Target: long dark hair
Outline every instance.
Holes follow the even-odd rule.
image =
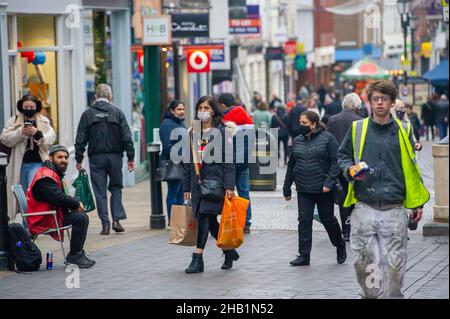
[[[219,110],[218,102],[217,99],[211,96],[204,96],[199,99],[199,100],[196,105],[195,110],[195,114],[194,118],[195,120],[199,120],[198,115],[198,110],[201,104],[205,102],[207,102],[211,107],[214,113],[213,118],[213,127],[217,127],[222,123],[223,117],[222,113]]]
[[[324,130],[326,129],[326,125],[320,121],[320,117],[319,116],[316,112],[312,111],[305,111],[301,113],[301,116],[305,116],[309,121],[316,124],[316,129],[322,128]]]
[[[24,95],[17,103],[17,108],[20,113],[23,113],[23,103],[27,101],[31,101],[35,103],[36,107],[36,113],[39,113],[42,109],[42,102],[37,99],[34,95],[26,94],[28,95]]]

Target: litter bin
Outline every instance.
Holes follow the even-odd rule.
[[[252,150],[252,154],[256,159],[256,163],[249,163],[250,185],[250,191],[272,191],[276,189],[277,185],[277,176],[276,169],[278,166],[278,155],[276,151],[277,142],[270,133],[270,131],[264,131],[263,138],[261,136],[262,130],[258,130],[258,136],[261,137],[256,139],[256,148]],[[275,164],[274,173],[267,173],[263,171],[269,168],[270,164]],[[273,152],[271,149],[271,145],[274,150]]]

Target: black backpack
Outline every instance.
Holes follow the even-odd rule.
[[[42,257],[41,252],[37,246],[32,242],[30,236],[28,232],[23,225],[16,223],[11,223],[8,227],[8,238],[9,252],[11,257],[11,261],[16,267],[18,271],[30,272],[33,271],[38,271],[42,262]]]

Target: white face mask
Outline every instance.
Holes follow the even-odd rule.
[[[198,116],[199,120],[201,120],[203,122],[208,122],[211,118],[211,113],[209,112],[198,112]]]

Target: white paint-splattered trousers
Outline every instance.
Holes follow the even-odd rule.
[[[354,265],[358,282],[361,288],[361,294],[363,298],[402,298],[404,297],[401,291],[406,270],[407,246],[407,234],[408,218],[407,211],[402,207],[395,208],[383,211],[375,209],[359,201],[356,205],[351,217],[351,231],[350,244],[356,258]]]

